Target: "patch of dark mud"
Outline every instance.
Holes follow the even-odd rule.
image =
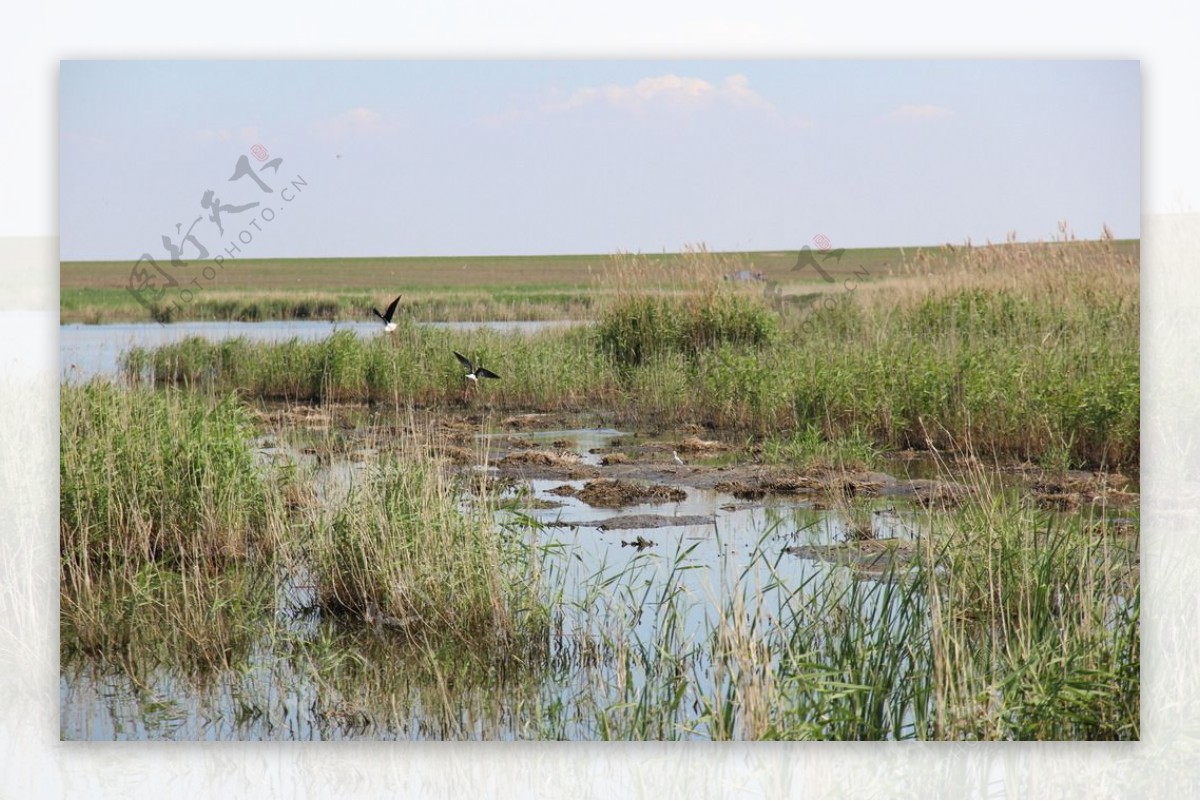
[[[572,467],[579,463],[579,457],[545,450],[521,450],[506,455],[497,462],[498,466],[530,465],[539,466]]]
[[[619,516],[597,520],[573,522],[570,526],[581,527],[592,527],[604,530],[650,529],[683,526],[712,525],[715,521],[715,517],[710,515],[702,515],[672,516],[652,514],[641,514]]]
[[[630,458],[625,452],[615,452],[602,457],[600,461],[601,466],[611,466],[630,463]],[[598,450],[593,448],[593,451]]]
[[[723,481],[715,485],[713,489],[720,492],[732,495],[741,500],[759,500],[765,497],[767,493],[766,489],[760,486],[752,486],[744,481],[740,480],[732,480],[730,481]]]
[[[1101,505],[1121,507],[1136,506],[1140,500],[1139,493],[1126,491],[1132,482],[1128,477],[1115,473],[1090,473],[1083,471],[1070,471],[1061,474],[1041,475],[1030,483],[1030,492],[1035,503],[1041,508],[1064,510],[1072,510],[1087,505]]]
[[[911,492],[911,497],[922,506],[932,509],[949,509],[957,506],[968,497],[969,488],[964,485],[953,482],[942,481],[930,479],[910,479],[903,482]]]
[[[302,405],[260,410],[255,412],[255,416],[259,421],[273,426],[327,429],[333,420],[330,411],[316,407]]]
[[[645,549],[656,545],[656,543],[640,535],[632,541],[621,540],[621,547],[635,547],[639,552]]]
[[[617,508],[642,503],[656,503],[679,502],[687,499],[687,493],[679,488],[662,485],[646,485],[634,482],[608,479],[587,482],[582,490],[578,491],[575,497],[591,506],[599,508]]]
[[[915,551],[915,545],[907,540],[893,539],[884,540],[865,539],[834,545],[800,545],[785,547],[784,551],[800,558],[816,560],[847,567],[856,573],[867,577],[878,578],[891,573],[897,573],[911,564]]]
[[[565,484],[546,490],[547,493],[563,497],[575,497],[580,490],[570,485]]]
[[[501,422],[502,427],[512,430],[541,431],[575,428],[577,421],[575,417],[558,413],[528,413],[515,415],[505,418]]]
[[[534,497],[527,497],[519,500],[516,504],[517,508],[525,509],[540,510],[560,508],[564,505],[560,502]]]
[[[598,477],[600,473],[597,468],[581,464],[579,455],[571,453],[559,453],[543,450],[525,450],[508,454],[495,463],[501,474],[526,479],[557,479],[578,480]]]
[[[769,488],[776,493],[794,493],[807,491],[817,495],[839,500],[878,497],[885,486],[895,483],[895,479],[885,474],[861,472],[856,471],[852,472],[824,469],[818,469],[799,476],[781,479]]]
[[[743,500],[759,500],[768,495],[812,495],[842,500],[878,496],[885,487],[896,483],[895,479],[885,474],[848,472],[818,469],[801,473],[768,472],[760,475],[744,475],[723,479],[712,488]]]
[[[742,502],[740,503],[728,503],[719,507],[722,511],[729,512],[736,512],[763,508],[763,504],[754,502]]]
[[[509,476],[499,476],[483,474],[470,476],[465,483],[466,490],[475,496],[498,495],[511,491],[518,486],[517,480]]]
[[[641,459],[646,462],[661,461],[664,453],[669,460],[671,448],[660,443],[642,443],[638,444],[632,443],[627,444],[618,439],[613,439],[607,447],[595,447],[590,449],[589,453],[599,455],[622,453],[631,460]]]
[[[445,458],[453,464],[462,465],[473,464],[476,460],[475,454],[470,450],[466,448],[453,445],[447,445],[440,447],[434,446],[430,446],[428,450],[431,456]]]

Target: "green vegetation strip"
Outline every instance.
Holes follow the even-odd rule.
[[[915,277],[823,295],[806,305],[777,304],[768,296],[722,282],[698,280],[691,291],[666,294],[617,285],[604,303],[598,325],[526,336],[482,331],[459,333],[407,324],[391,335],[361,339],[346,331],[322,341],[256,345],[241,339],[213,344],[197,338],[153,350],[133,350],[124,360],[131,375],[148,377],[154,384],[243,392],[258,398],[303,401],[366,401],[429,406],[463,403],[463,383],[451,351],[458,350],[503,376],[466,399],[494,411],[614,410],[631,421],[692,422],[759,435],[820,428],[828,440],[864,435],[882,448],[971,449],[982,455],[1031,460],[1058,467],[1102,467],[1137,471],[1139,450],[1139,309],[1136,268],[1116,249],[1099,244],[1044,262],[1037,253],[983,252],[963,268],[937,278]]]

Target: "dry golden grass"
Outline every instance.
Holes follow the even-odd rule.
[[[925,300],[946,297],[966,290],[1005,291],[1021,297],[1067,307],[1074,305],[1099,291],[1110,297],[1122,296],[1137,301],[1140,277],[1140,248],[1137,243],[1106,240],[1048,243],[1010,243],[999,245],[945,247],[930,251],[917,249],[897,274],[879,281],[854,286],[859,302],[874,313],[897,307],[910,307]],[[831,291],[847,290],[843,284],[832,284]]]

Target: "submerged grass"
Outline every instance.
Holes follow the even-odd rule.
[[[725,578],[719,592],[710,595],[691,576],[698,568],[682,544],[674,554],[641,556],[612,572],[602,569],[585,579],[585,589],[564,609],[563,640],[551,652],[570,651],[575,679],[559,679],[573,691],[542,708],[543,739],[926,740],[1130,740],[1140,738],[1140,635],[1137,543],[1103,517],[1064,520],[979,484],[959,510],[930,518],[910,560],[896,560],[891,570],[874,580],[843,566],[813,564],[798,581],[784,579],[772,532],[765,532],[746,562],[719,570]]]

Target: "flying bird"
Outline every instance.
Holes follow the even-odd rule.
[[[468,390],[472,384],[478,386],[480,378],[499,378],[499,376],[485,367],[477,367],[465,356],[459,353],[455,349],[454,354],[457,358],[460,365],[467,369],[467,374],[462,377],[467,379],[467,386],[463,387],[462,395],[466,399]]]
[[[398,296],[387,308],[386,313],[381,314],[377,309],[373,308],[372,310],[376,316],[380,318],[385,324],[384,330],[389,333],[393,331],[397,328],[397,324],[393,322],[393,318],[395,311],[402,296]]]

